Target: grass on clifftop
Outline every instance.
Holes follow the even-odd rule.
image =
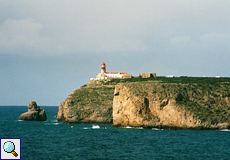
[[[110,80],[105,82],[104,84],[107,85],[114,85],[118,83],[135,82],[143,82],[152,81],[164,83],[204,83],[209,84],[222,83],[227,82],[225,83],[230,83],[230,78],[228,77],[219,78],[211,77],[175,77],[171,78],[163,77],[152,77],[150,78],[134,78],[116,79],[110,79]]]

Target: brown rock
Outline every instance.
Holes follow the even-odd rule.
[[[45,111],[45,110],[40,108],[35,101],[33,101],[29,103],[28,108],[28,112],[26,112],[22,114],[19,116],[19,120],[32,121],[46,121],[47,117]]]
[[[112,110],[113,94],[115,85],[105,85],[90,83],[89,85],[85,85],[76,90],[73,91],[64,101],[60,103],[57,118],[58,121],[62,121],[65,123],[112,123]]]
[[[225,99],[215,95],[221,92],[220,88],[224,88],[225,91],[230,89],[228,85],[224,85],[218,88],[218,86],[210,86],[208,89],[201,85],[178,84],[174,84],[142,82],[135,82],[133,83],[121,83],[116,85],[114,93],[113,108],[113,123],[114,127],[127,126],[139,127],[154,128],[152,127],[179,129],[216,129],[229,128],[230,124],[230,113],[228,104]],[[212,97],[206,101],[202,100],[207,96],[207,92],[209,92],[208,97]]]

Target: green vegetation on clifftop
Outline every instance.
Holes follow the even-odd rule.
[[[114,85],[118,83],[135,82],[144,82],[149,81],[153,82],[170,83],[192,83],[190,84],[199,83],[214,84],[223,83],[225,82],[230,83],[230,78],[226,78],[222,77],[223,78],[207,77],[175,77],[171,78],[163,77],[153,77],[149,78],[136,78],[118,79],[111,79],[108,81],[104,82],[104,84],[112,84]]]

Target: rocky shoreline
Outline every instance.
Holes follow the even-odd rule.
[[[59,108],[59,110],[57,118],[58,121],[62,121],[65,123],[112,123],[112,106],[113,94],[115,87],[115,85],[109,85],[93,84],[89,83],[88,85],[83,86],[78,89],[73,91],[67,98],[67,99],[60,103]]]
[[[176,80],[172,78],[171,82],[167,79],[155,79],[147,79],[144,81],[136,81],[132,79],[132,82],[122,79],[118,80],[98,81],[90,81],[88,85],[85,85],[74,91],[60,104],[57,120],[62,121],[65,123],[112,123],[114,127],[123,127],[127,126],[149,128],[176,129],[230,129],[230,83],[228,79],[223,81],[213,79],[210,83],[208,79],[201,79],[201,81],[190,83],[184,82],[180,79]],[[189,78],[187,81],[191,81]]]

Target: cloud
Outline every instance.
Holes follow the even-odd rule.
[[[43,28],[42,24],[35,22],[31,19],[24,19],[20,20],[10,19],[6,19],[0,27],[0,48],[1,53],[6,54],[29,54],[33,52],[37,54],[42,54],[42,52],[47,52],[48,48],[47,48],[50,43],[52,43],[52,41],[47,37],[42,35],[41,32]]]
[[[204,45],[202,46],[208,47],[212,47],[217,45],[221,47],[221,46],[223,47],[224,46],[228,48],[229,48],[228,45],[228,44],[230,40],[230,34],[228,33],[222,33],[212,32],[214,33],[210,33],[202,35],[201,35],[199,39],[200,39],[200,42]]]
[[[183,44],[191,42],[191,36],[175,36],[177,37],[173,37],[170,41],[173,45],[183,45]]]
[[[106,1],[102,0],[94,1],[55,1],[32,1],[21,2],[23,1],[11,3],[7,1],[0,2],[0,35],[0,48],[1,53],[10,54],[45,55],[85,54],[89,55],[103,53],[115,53],[125,52],[129,53],[136,52],[166,52],[170,53],[173,49],[180,50],[193,50],[206,49],[213,44],[207,36],[215,33],[229,35],[229,17],[228,10],[230,3],[226,1],[222,3],[214,1],[183,1],[179,0],[175,1],[162,1],[150,0],[140,1],[136,0],[128,1]],[[219,37],[215,41],[219,38],[219,42],[225,39]],[[221,47],[226,47],[225,42]],[[3,9],[7,6],[8,10]]]
[[[53,32],[51,28],[44,28],[43,24],[31,19],[22,19],[18,20],[14,19],[6,19],[0,27],[0,48],[1,53],[6,54],[12,54],[35,55],[52,55],[73,53],[92,52],[96,53],[105,52],[116,52],[127,51],[125,52],[147,51],[148,48],[140,37],[132,37],[132,35],[135,35],[135,31],[132,31],[125,27],[118,30],[109,28],[111,27],[101,27],[101,23],[96,22],[88,27],[81,26],[79,27],[76,23],[76,28],[70,28],[66,27],[69,32],[58,29],[55,33],[45,34],[43,33],[49,31]]]

